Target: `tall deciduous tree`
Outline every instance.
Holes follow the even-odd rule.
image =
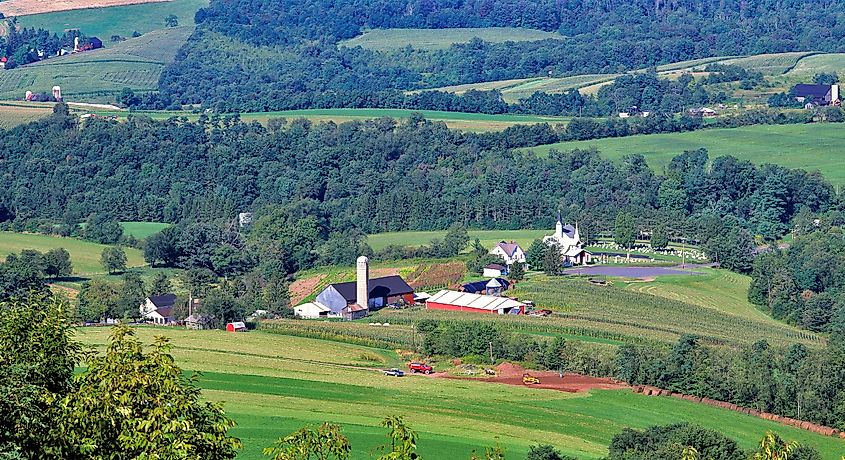
[[[125,271],[127,266],[127,257],[125,252],[122,248],[114,246],[105,248],[102,252],[100,261],[102,265],[107,271],[110,274]]]
[[[69,276],[72,272],[71,256],[67,250],[63,248],[57,248],[47,251],[42,257],[42,263],[45,275],[54,279]]]
[[[619,212],[616,217],[614,231],[614,241],[623,248],[630,250],[634,245],[636,241],[636,229],[633,216],[627,212]]]
[[[351,450],[351,446],[347,437],[342,434],[340,426],[335,424],[324,423],[317,428],[305,427],[280,439],[272,446],[264,449],[264,454],[274,460],[348,460]]]
[[[113,329],[105,355],[91,359],[86,372],[80,376],[78,386],[61,400],[61,405],[65,416],[54,424],[54,430],[66,434],[61,456],[65,458],[166,458],[222,460],[234,458],[241,443],[238,439],[229,435],[228,430],[236,424],[227,417],[221,405],[203,400],[195,376],[189,377],[175,364],[167,339],[158,337],[148,352],[127,326],[118,326]]]

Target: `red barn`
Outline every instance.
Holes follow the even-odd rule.
[[[434,310],[463,311],[481,313],[504,314],[523,314],[525,311],[525,304],[510,298],[445,290],[441,290],[426,301],[426,308]]]
[[[247,328],[244,322],[231,322],[226,325],[226,330],[229,332],[243,332],[247,331]]]

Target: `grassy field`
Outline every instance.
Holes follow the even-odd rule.
[[[131,236],[139,240],[144,239],[153,234],[157,233],[170,226],[170,224],[153,222],[121,222],[124,234],[128,236]]]
[[[670,398],[647,397],[622,390],[574,394],[479,382],[411,376],[399,379],[385,377],[373,369],[402,364],[395,352],[359,346],[259,332],[234,335],[219,331],[139,328],[136,333],[147,344],[156,335],[168,336],[174,345],[173,354],[182,368],[203,372],[200,382],[205,398],[224,401],[227,413],[239,423],[233,431],[246,444],[238,458],[260,460],[262,448],[305,424],[316,424],[326,421],[340,423],[353,444],[352,459],[370,458],[370,452],[385,441],[384,430],[377,425],[385,415],[402,415],[419,434],[419,452],[423,458],[468,458],[473,450],[480,451],[499,440],[509,458],[524,458],[530,444],[553,443],[566,453],[582,459],[598,459],[605,455],[611,438],[625,427],[645,428],[652,425],[688,421],[725,432],[746,449],[751,449],[767,430],[775,430],[784,437],[815,446],[825,458],[835,458],[845,447],[845,442],[730,411]],[[102,350],[108,329],[78,329],[77,338]]]
[[[373,249],[377,251],[391,245],[396,245],[410,247],[416,247],[427,245],[432,239],[445,237],[446,231],[409,231],[405,232],[393,232],[368,235],[367,242]],[[549,230],[470,230],[468,233],[471,241],[478,238],[483,246],[490,248],[500,241],[516,241],[526,250],[534,240],[553,233]]]
[[[566,123],[570,118],[562,117],[508,114],[490,114],[398,109],[305,109],[299,110],[268,112],[244,113],[239,115],[241,120],[248,122],[254,121],[264,124],[269,120],[275,118],[285,118],[289,120],[304,118],[316,123],[323,122],[330,122],[339,123],[351,121],[361,121],[387,117],[399,119],[406,119],[415,113],[422,114],[426,119],[445,122],[450,128],[471,131],[499,131],[518,124],[555,123]],[[165,119],[175,116],[196,120],[200,114],[185,112],[161,111],[138,111],[133,114],[148,116],[154,119]],[[92,112],[104,115],[116,115],[120,118],[129,115],[126,111],[93,110]]]
[[[552,148],[561,151],[595,148],[605,157],[617,159],[630,154],[643,154],[651,167],[661,172],[674,157],[686,150],[706,148],[711,158],[729,155],[758,164],[771,163],[791,168],[799,168],[811,171],[821,171],[825,177],[837,186],[845,185],[845,168],[842,163],[845,158],[845,146],[842,142],[843,124],[821,124],[795,125],[759,125],[727,129],[709,129],[683,133],[660,134],[557,143],[523,150],[532,150],[540,154],[547,154]]]
[[[52,113],[51,108],[47,107],[25,106],[13,103],[0,103],[0,129],[9,129],[19,125],[31,122],[47,116]]]
[[[533,41],[549,39],[565,39],[560,34],[531,29],[490,27],[492,28],[458,28],[436,29],[376,29],[365,31],[362,35],[340,42],[344,46],[351,47],[360,46],[364,48],[380,51],[397,49],[409,46],[418,49],[445,49],[456,43],[466,43],[476,37],[488,42],[500,43],[508,41]]]
[[[61,86],[66,101],[114,102],[114,96],[126,87],[139,91],[149,91],[157,89],[158,78],[165,65],[173,59],[177,51],[193,31],[193,27],[187,26],[150,32],[140,37],[113,44],[107,43],[108,48],[54,58],[0,73],[0,99],[22,100],[26,91],[47,92],[55,85]]]
[[[44,252],[56,248],[64,248],[70,253],[73,266],[73,275],[88,275],[105,273],[100,263],[101,254],[106,245],[70,238],[65,238],[34,234],[12,233],[14,232],[0,232],[0,257],[4,257],[11,253],[17,253],[24,249],[32,249]],[[127,267],[139,267],[145,264],[142,251],[132,248],[124,248],[127,256]]]
[[[91,9],[65,11],[24,16],[18,18],[19,27],[43,28],[59,34],[66,30],[77,28],[89,36],[97,36],[106,42],[114,35],[128,38],[136,31],[142,34],[164,28],[164,18],[171,14],[177,16],[180,25],[194,27],[194,14],[197,10],[208,5],[208,0],[172,0],[172,1]]]
[[[782,74],[792,68],[807,56],[813,54],[809,52],[788,52],[784,53],[765,54],[729,59],[719,62],[723,64],[734,65],[742,67],[748,70],[758,71],[766,75],[777,75]]]
[[[612,80],[621,74],[587,74],[557,78],[533,78],[506,80],[459,85],[436,88],[434,90],[450,92],[457,94],[462,94],[470,90],[486,91],[497,90],[501,91],[504,102],[515,103],[522,99],[527,98],[536,92],[544,92],[553,94],[560,93],[573,89],[588,87]]]
[[[818,54],[805,57],[799,60],[784,76],[806,80],[809,84],[816,73],[829,73],[834,72],[840,75],[845,75],[845,54],[841,53],[836,53],[832,54]]]

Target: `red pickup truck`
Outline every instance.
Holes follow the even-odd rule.
[[[424,363],[417,362],[413,362],[409,364],[409,369],[414,373],[423,372],[421,373],[429,374],[433,372],[433,367]]]

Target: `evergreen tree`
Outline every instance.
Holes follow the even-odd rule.
[[[650,247],[653,249],[665,249],[669,243],[669,239],[667,229],[664,224],[657,224],[652,230],[650,242]]]
[[[616,217],[614,231],[614,241],[622,248],[629,250],[635,245],[637,235],[633,217],[630,213],[622,211],[618,213]]]

